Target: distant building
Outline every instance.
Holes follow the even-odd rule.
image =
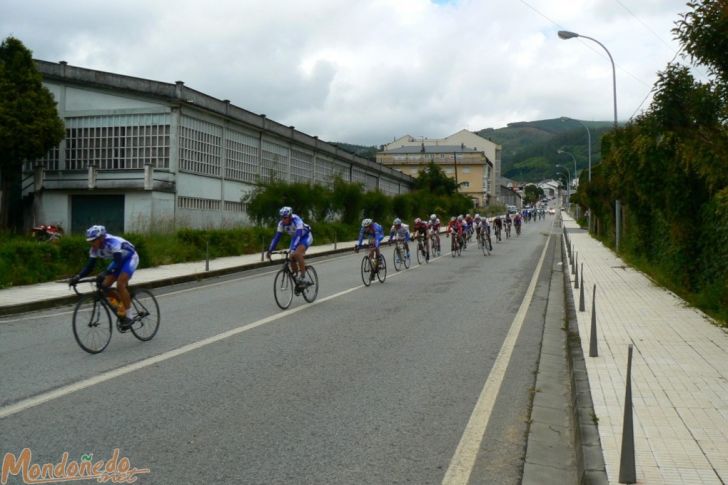
[[[496,182],[500,176],[501,146],[474,133],[467,130],[462,130],[443,139],[417,139],[409,135],[404,136],[384,146],[377,156],[377,162],[396,169],[408,175],[414,176],[428,164],[433,162],[442,167],[445,173],[461,184],[460,192],[472,198],[477,206],[486,206],[498,200],[499,192]]]
[[[27,217],[28,223],[60,224],[68,231],[78,232],[93,224],[104,224],[112,231],[134,231],[165,230],[181,227],[210,228],[248,223],[244,199],[259,183],[275,179],[285,181],[330,184],[335,177],[362,183],[367,190],[378,190],[391,195],[408,192],[414,180],[410,176],[348,153],[295,129],[189,88],[181,81],[171,84],[43,61],[35,61],[45,85],[55,97],[59,114],[65,124],[65,139],[41,160],[24,164],[23,199],[31,204]]]

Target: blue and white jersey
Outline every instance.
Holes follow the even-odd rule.
[[[125,260],[132,256],[136,253],[135,248],[130,242],[120,237],[109,234],[106,234],[103,245],[98,249],[91,248],[89,254],[91,258],[113,259],[115,253],[121,253],[122,260]]]
[[[398,229],[394,224],[391,228],[390,235],[390,240],[395,238],[401,239],[405,241],[410,241],[411,238],[409,228],[407,224],[402,223]]]
[[[373,222],[368,228],[361,228],[360,231],[357,246],[361,247],[363,238],[365,237],[373,239],[375,246],[379,247],[381,241],[384,237],[383,229],[381,225]]]
[[[285,233],[291,236],[291,241],[290,250],[294,251],[301,242],[307,240],[311,233],[311,229],[309,225],[305,224],[301,217],[295,214],[292,214],[289,224],[284,224],[282,220],[278,222],[277,231],[271,244],[269,247],[269,251],[273,251],[279,242],[281,237]]]

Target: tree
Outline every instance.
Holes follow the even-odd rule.
[[[527,185],[524,191],[525,193],[524,202],[528,204],[534,204],[538,202],[544,195],[543,189],[535,185]]]
[[[0,127],[0,190],[2,194],[0,201],[0,228],[18,228],[22,223],[21,192],[22,166],[23,162],[40,158],[61,141],[64,135],[64,125],[58,114],[53,96],[42,84],[42,76],[37,70],[33,61],[31,52],[17,38],[7,37],[0,46]]]
[[[451,196],[457,192],[458,186],[455,180],[445,174],[441,168],[433,162],[430,162],[424,171],[420,171],[415,180],[414,187],[415,190],[423,190],[435,195],[440,195]]]

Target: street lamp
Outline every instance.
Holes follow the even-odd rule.
[[[577,173],[576,159],[575,156],[571,153],[562,149],[558,149],[557,152],[559,154],[566,154],[570,155],[574,163],[574,168],[575,170],[574,177],[576,177]]]
[[[575,121],[579,123],[586,129],[588,137],[588,168],[589,166],[588,175],[588,179],[590,183],[591,181],[592,154],[591,141],[590,130],[586,124],[579,120],[566,117],[561,117],[562,121],[570,120],[571,121]]]
[[[573,32],[567,31],[558,31],[558,35],[560,39],[566,40],[577,37],[579,37],[590,40],[598,44],[604,49],[608,56],[610,60],[612,66],[613,76],[613,99],[614,121],[614,126],[615,130],[618,126],[617,117],[617,109],[616,86],[616,74],[615,65],[611,54],[608,50],[602,43],[595,39],[590,37]]]
[[[570,207],[570,201],[571,181],[572,179],[570,171],[568,167],[557,164],[556,167],[560,168],[564,168],[567,171],[568,175],[567,196],[567,203]]]

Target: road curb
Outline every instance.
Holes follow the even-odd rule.
[[[563,281],[565,297],[565,315],[568,326],[567,358],[572,391],[571,400],[573,413],[574,431],[578,478],[578,483],[600,485],[609,483],[592,400],[585,360],[581,345],[575,304],[571,288],[571,282],[568,270],[565,242],[562,235],[561,239],[561,252],[563,264]]]
[[[281,265],[281,261],[261,261],[254,263],[249,263],[216,270],[212,270],[202,273],[198,273],[162,278],[135,285],[130,285],[130,288],[155,288],[194,281],[200,281],[205,279],[217,277],[242,271],[266,267]],[[13,305],[5,305],[0,307],[0,316],[6,316],[65,305],[77,302],[79,297],[75,293],[67,296],[48,298],[47,299]],[[352,251],[353,247],[347,247],[331,250],[323,251],[315,254],[307,255],[307,260],[311,260],[320,257]]]

